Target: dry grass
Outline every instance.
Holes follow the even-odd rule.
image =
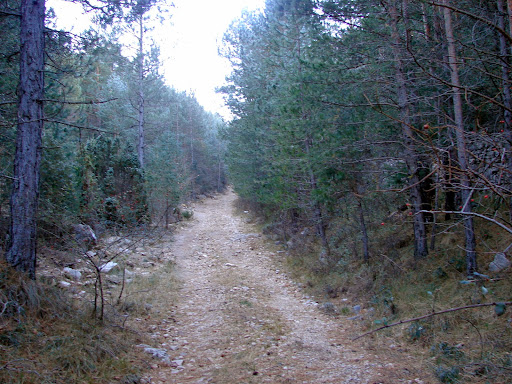
[[[437,237],[437,249],[422,261],[413,261],[411,240],[404,235],[404,229],[410,230],[408,222],[393,224],[371,234],[372,244],[372,258],[369,265],[362,263],[361,255],[354,252],[354,235],[337,244],[337,262],[324,269],[318,267],[318,252],[302,253],[291,253],[287,263],[294,272],[294,277],[303,283],[305,288],[320,301],[329,301],[336,305],[343,316],[354,316],[353,310],[340,299],[348,299],[349,303],[362,305],[363,309],[372,308],[370,316],[367,312],[361,325],[362,330],[374,329],[383,324],[415,317],[443,309],[477,303],[508,301],[512,300],[512,270],[490,276],[497,279],[469,284],[460,284],[466,277],[462,235],[460,227],[454,226]],[[456,312],[432,318],[426,321],[397,327],[372,335],[370,344],[385,346],[398,343],[408,345],[411,350],[421,348],[424,362],[436,375],[440,382],[489,383],[512,383],[512,311],[510,307],[503,316],[496,316],[493,306]],[[510,237],[497,231],[490,223],[477,222],[478,253],[481,273],[488,274],[487,267],[496,252],[504,249],[510,244]]]
[[[136,334],[125,329],[113,318],[101,323],[92,318],[90,308],[73,303],[62,290],[44,283],[31,281],[1,263],[0,268],[0,298],[4,310],[0,319],[0,383],[24,384],[37,383],[120,383],[138,378],[142,368],[141,356],[132,347],[139,339]]]
[[[127,284],[119,305],[119,310],[130,318],[146,315],[151,312],[153,317],[158,316],[161,309],[166,308],[175,301],[175,298],[178,293],[178,288],[180,284],[174,273],[174,262],[168,261],[157,269],[148,274],[136,276],[133,281]],[[155,292],[166,293],[164,294],[155,294]]]

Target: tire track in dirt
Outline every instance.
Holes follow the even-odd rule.
[[[276,247],[256,232],[255,228],[234,213],[235,193],[231,192],[209,199],[195,207],[193,220],[177,231],[174,241],[168,245],[176,263],[176,272],[181,283],[177,301],[173,308],[159,308],[174,322],[170,327],[168,321],[157,326],[167,329],[166,339],[163,345],[169,348],[172,359],[177,362],[167,366],[154,366],[151,383],[214,383],[219,384],[268,383],[427,383],[407,362],[413,360],[413,356],[405,356],[398,362],[392,361],[386,351],[365,350],[362,343],[353,343],[350,339],[355,332],[349,320],[338,319],[321,312],[276,265]]]

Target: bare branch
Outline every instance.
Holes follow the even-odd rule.
[[[463,310],[484,307],[500,305],[511,306],[512,302],[502,302],[498,303],[494,302],[492,303],[474,304],[460,307],[452,308],[424,315],[418,317],[405,320],[401,320],[392,324],[388,324],[367,332],[356,337],[351,340],[356,340],[384,329],[393,327],[399,325],[414,322],[432,317],[443,314]]]
[[[15,100],[11,100],[13,101],[8,101],[0,102],[0,106],[5,105],[12,105],[17,103],[17,101]]]
[[[75,124],[68,122],[52,119],[43,119],[47,122],[48,122],[65,125],[76,128],[81,129],[89,130],[93,131],[106,133],[111,134],[116,134],[116,132],[113,132],[105,130],[98,128],[83,126]]]
[[[43,99],[40,101],[47,102],[75,105],[93,105],[107,103],[113,101],[118,100],[118,98],[110,98],[112,99],[98,101],[98,100],[78,101],[67,101],[51,99]]]
[[[427,1],[426,3],[430,5],[438,7],[447,8],[456,13],[464,15],[476,20],[480,21],[501,33],[511,44],[512,42],[512,37],[503,29],[491,21],[487,19],[474,14],[456,7],[446,4],[438,3],[434,1]]]
[[[21,17],[21,14],[18,12],[6,10],[0,10],[0,15],[10,16]]]
[[[15,178],[4,174],[0,174],[0,178],[4,178],[14,181],[18,180]]]
[[[489,217],[475,212],[452,211],[436,210],[422,210],[417,213],[443,213],[456,214],[473,216],[478,217],[491,222],[497,225],[509,233],[512,234],[512,228],[509,227],[501,223],[495,219]]]

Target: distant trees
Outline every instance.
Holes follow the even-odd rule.
[[[103,36],[91,30],[79,38],[45,28],[44,2],[19,3],[15,1],[4,4],[0,11],[0,20],[7,42],[0,47],[0,65],[2,72],[0,87],[3,135],[0,139],[2,174],[1,192],[3,197],[12,188],[9,240],[5,258],[13,266],[35,278],[36,238],[43,236],[52,241],[66,234],[78,221],[100,228],[124,228],[148,222],[152,218],[159,222],[169,208],[199,194],[224,189],[227,183],[223,163],[224,147],[218,138],[218,132],[223,129],[224,123],[221,118],[205,111],[192,96],[178,92],[166,86],[158,71],[157,50],[140,52],[133,58],[124,57],[114,36]],[[99,4],[103,16],[121,16],[120,3]],[[149,2],[137,2],[133,14],[143,16],[138,7],[150,6]],[[16,148],[13,141],[15,120],[18,120]],[[16,86],[19,96],[17,118],[15,111]],[[7,206],[4,199],[0,207]],[[21,45],[17,40],[21,35]]]
[[[129,4],[124,20],[134,36],[136,43],[135,56],[136,88],[136,102],[133,104],[137,111],[137,125],[138,129],[137,142],[137,151],[139,164],[141,169],[145,169],[145,116],[145,107],[148,102],[146,98],[147,77],[150,72],[158,69],[158,62],[155,62],[155,54],[151,55],[147,49],[148,39],[147,33],[149,28],[148,26],[152,21],[149,15],[153,8],[158,7],[159,0],[137,0]]]

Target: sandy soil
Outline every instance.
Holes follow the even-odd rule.
[[[173,362],[165,364],[155,359],[147,381],[154,383],[214,383],[218,384],[269,383],[434,383],[429,374],[421,371],[422,362],[408,348],[397,345],[391,340],[374,342],[371,337],[356,341],[350,340],[362,330],[358,322],[343,316],[332,316],[322,312],[314,301],[306,296],[286,274],[280,260],[284,257],[272,242],[263,237],[253,225],[248,223],[244,214],[236,215],[233,204],[237,196],[230,192],[205,201],[194,208],[194,216],[175,233],[173,241],[162,244],[169,256],[175,261],[176,273],[180,283],[172,305],[166,304],[166,300],[159,300],[158,317],[145,319],[142,325],[151,335],[157,347],[167,350]],[[171,293],[154,292],[164,298]]]

